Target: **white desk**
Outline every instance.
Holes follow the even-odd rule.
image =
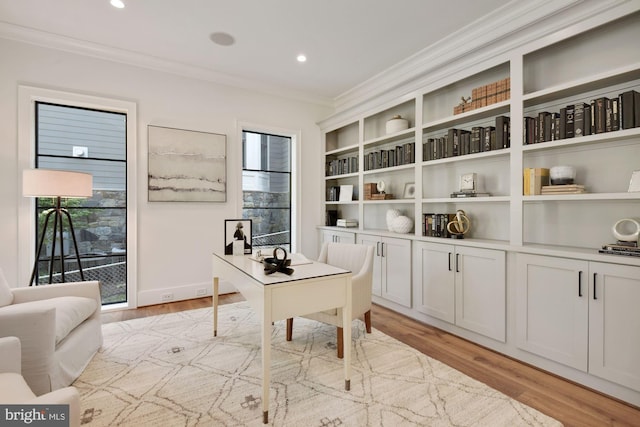
[[[231,282],[249,303],[261,319],[262,381],[262,396],[263,424],[268,422],[271,343],[271,334],[272,322],[285,319],[335,308],[342,308],[344,326],[351,324],[352,285],[351,281],[352,273],[346,270],[318,262],[293,266],[294,273],[290,276],[283,273],[265,274],[263,265],[247,256],[226,255],[214,253],[213,258],[213,319],[214,336],[217,336],[217,326],[218,288],[220,279]],[[345,389],[350,390],[351,327],[345,327],[343,336],[344,348],[344,361]]]

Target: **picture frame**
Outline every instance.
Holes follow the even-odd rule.
[[[415,183],[411,182],[405,184],[403,194],[403,198],[408,199],[415,198]]]
[[[226,202],[226,135],[206,132],[172,128],[152,125],[148,125],[148,202]]]
[[[637,170],[632,172],[628,189],[628,192],[640,192],[640,170]]]
[[[252,219],[226,219],[224,227],[224,251],[225,255],[248,255],[252,254]]]

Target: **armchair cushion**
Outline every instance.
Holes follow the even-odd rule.
[[[7,315],[31,312],[35,312],[51,308],[55,308],[55,343],[57,344],[63,340],[69,333],[93,314],[97,308],[97,302],[93,299],[84,297],[72,296],[65,296],[42,300],[33,301],[7,306],[2,308],[2,314]]]
[[[13,294],[5,277],[4,276],[2,269],[0,269],[0,307],[4,306],[9,305],[13,302]]]

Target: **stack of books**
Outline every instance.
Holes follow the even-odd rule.
[[[491,194],[486,192],[468,191],[457,191],[452,193],[451,193],[450,197],[453,198],[459,198],[478,197],[486,197],[491,196]]]
[[[617,241],[616,243],[608,244],[603,245],[599,252],[600,253],[620,255],[629,256],[640,256],[640,249],[637,242],[633,242]]]
[[[358,221],[355,219],[338,219],[336,225],[336,226],[341,227],[358,227]]]
[[[586,193],[584,185],[574,184],[566,184],[564,185],[550,185],[542,186],[541,190],[541,194],[545,195],[554,194],[577,194]]]

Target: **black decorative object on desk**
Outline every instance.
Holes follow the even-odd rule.
[[[287,251],[282,247],[275,248],[273,253],[273,257],[266,258],[263,260],[264,270],[267,275],[272,274],[276,272],[281,272],[290,275],[295,271],[291,268],[290,269],[291,260],[287,258]]]

